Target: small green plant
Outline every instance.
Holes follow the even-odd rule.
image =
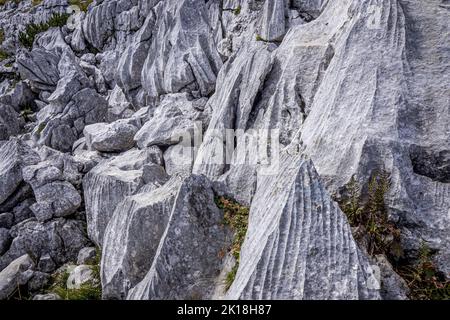
[[[231,271],[227,273],[225,281],[225,286],[226,290],[230,290],[229,289],[234,281],[236,276],[239,265],[236,263],[233,267]]]
[[[224,211],[224,224],[228,226],[233,230],[234,234],[232,243],[231,247],[229,251],[235,259],[236,262],[232,270],[227,274],[226,279],[226,289],[228,290],[234,280],[239,266],[241,246],[244,241],[248,226],[249,208],[241,205],[233,200],[222,197],[216,197],[215,201],[218,207]]]
[[[418,300],[450,300],[450,281],[446,280],[444,276],[438,272],[432,260],[433,253],[425,242],[422,242],[418,254],[418,259],[417,264],[410,266],[404,266],[399,268],[398,272],[407,283],[410,290],[410,298]]]
[[[54,13],[47,22],[43,23],[36,24],[32,23],[27,25],[24,32],[19,32],[19,41],[25,48],[31,49],[33,45],[35,39],[37,35],[50,29],[54,27],[61,27],[65,25],[70,15],[66,13]]]

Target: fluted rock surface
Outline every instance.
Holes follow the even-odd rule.
[[[333,202],[321,183],[320,179],[311,162],[298,155],[290,155],[288,151],[281,156],[279,175],[261,177],[250,211],[249,229],[240,254],[240,262],[236,277],[227,295],[231,299],[379,299],[378,290],[379,284],[367,259],[359,249],[353,238],[346,218],[337,205]]]
[[[96,0],[77,12],[68,0],[6,0],[0,6],[0,271],[25,254],[35,260],[35,276],[23,278],[32,296],[40,292],[52,272],[98,245],[103,251],[101,274],[104,298],[135,299],[223,298],[224,280],[232,266],[228,234],[220,221],[223,213],[213,202],[214,195],[224,196],[251,208],[247,237],[243,245],[238,274],[226,297],[237,299],[363,299],[416,297],[413,285],[409,291],[396,273],[403,264],[414,268],[423,248],[429,250],[429,262],[440,282],[450,279],[450,173],[449,34],[450,5],[448,0],[205,0]],[[358,206],[365,207],[371,196],[371,181],[380,170],[390,177],[382,198],[382,219],[393,233],[383,239],[396,245],[377,252],[365,249],[367,237],[352,219],[352,230],[332,197],[344,205],[351,181],[357,187]],[[359,236],[361,248],[357,247],[350,231]],[[382,274],[371,275],[379,266]]]

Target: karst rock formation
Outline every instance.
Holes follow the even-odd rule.
[[[98,281],[102,299],[408,299],[411,293],[397,265],[415,265],[425,244],[441,281],[450,281],[450,0],[81,0],[5,1],[0,1],[0,299],[12,298],[20,286],[34,299],[62,299],[47,289],[56,273],[70,272],[68,287]],[[382,197],[384,222],[395,229],[397,252],[373,246],[345,209],[351,185],[358,184],[361,217],[371,211],[370,198]],[[227,223],[229,203],[248,213],[236,256],[236,229]],[[388,175],[388,187],[376,194],[371,185],[377,172]],[[99,265],[97,281],[89,268],[94,264]]]

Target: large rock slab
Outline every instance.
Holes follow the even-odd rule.
[[[261,176],[258,180],[258,187],[251,206],[248,231],[240,253],[240,262],[236,277],[226,297],[231,299],[379,299],[378,289],[379,285],[366,256],[360,251],[352,236],[350,227],[345,216],[335,202],[331,200],[311,162],[301,155],[284,152],[281,156],[279,174]]]
[[[143,279],[150,268],[161,238],[167,225],[175,199],[182,181],[180,177],[174,177],[162,187],[148,192],[143,192],[126,198],[117,206],[105,232],[101,266],[103,299],[122,299],[126,298],[128,291],[136,285]]]
[[[185,180],[179,190],[170,216],[168,225],[160,242],[151,267],[144,279],[128,293],[127,299],[136,300],[171,299],[206,299],[211,298],[216,286],[216,281],[223,267],[223,256],[220,252],[225,252],[231,241],[229,230],[223,224],[223,213],[216,205],[214,201],[214,193],[207,177],[194,175]]]
[[[83,185],[89,236],[97,245],[102,246],[104,232],[108,223],[111,218],[116,207],[126,196],[134,194],[145,184],[144,173],[144,166],[151,163],[162,164],[162,153],[156,146],[148,149],[140,150],[133,149],[118,156],[105,160],[92,169],[83,179]]]

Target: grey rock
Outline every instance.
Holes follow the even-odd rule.
[[[13,226],[14,220],[14,215],[11,213],[8,212],[0,214],[0,228],[4,228],[9,229]]]
[[[38,164],[25,167],[23,170],[23,179],[32,186],[36,200],[31,209],[39,221],[43,222],[55,217],[64,217],[73,214],[81,204],[81,197],[75,188],[71,183],[80,184],[81,178],[78,169],[78,164],[69,156],[53,151],[49,156],[43,155],[47,159]]]
[[[376,255],[373,259],[379,269],[380,283],[381,287],[380,292],[381,297],[385,300],[408,300],[408,295],[410,291],[406,282],[394,271],[392,266],[384,255]]]
[[[10,92],[0,97],[0,102],[9,105],[13,106],[16,111],[18,112],[26,107],[32,106],[35,98],[35,94],[31,90],[28,84],[23,81],[19,81]]]
[[[117,152],[129,150],[133,147],[135,143],[133,139],[138,129],[133,125],[122,120],[118,120],[110,124],[102,123],[92,124],[84,128],[84,135],[86,138],[86,143],[89,149],[93,149],[102,152]]]
[[[226,140],[226,129],[239,129],[243,130],[248,126],[247,122],[250,118],[252,107],[259,92],[262,88],[265,78],[271,69],[272,59],[270,49],[266,44],[258,43],[253,46],[248,45],[241,49],[240,54],[229,60],[227,62],[221,70],[218,77],[219,88],[211,98],[205,108],[211,108],[213,111],[209,125],[204,137],[203,142],[198,151],[193,170],[197,174],[203,174],[212,179],[217,178],[225,172],[227,151],[225,146]]]
[[[141,82],[149,97],[157,97],[164,94],[184,91],[197,93],[202,96],[206,96],[214,90],[215,83],[217,74],[222,65],[222,61],[216,49],[215,41],[209,25],[206,4],[200,1],[184,0],[180,1],[164,1],[155,7],[155,14],[158,19],[156,23],[158,27],[153,34],[149,52],[142,69]],[[180,19],[170,19],[176,15]]]
[[[43,272],[35,271],[32,278],[29,280],[28,284],[28,288],[29,292],[36,292],[44,288],[50,283],[51,277],[49,274]]]
[[[22,78],[32,80],[33,86],[41,90],[50,90],[55,89],[59,79],[59,75],[58,64],[60,59],[60,55],[54,52],[50,52],[42,48],[34,48],[31,52],[23,51],[17,58],[18,70]]]
[[[102,246],[104,231],[113,213],[115,208],[127,195],[131,195],[137,192],[144,184],[143,175],[143,168],[145,164],[153,163],[162,164],[162,152],[156,147],[143,150],[132,149],[118,156],[105,160],[92,169],[83,179],[83,185],[88,227],[88,233],[90,237],[97,245]]]
[[[366,185],[373,171],[383,169],[391,173],[391,188],[386,198],[390,218],[402,228],[404,247],[408,258],[414,258],[414,252],[420,245],[422,239],[428,242],[430,247],[437,251],[438,266],[445,274],[449,274],[448,254],[450,246],[449,228],[450,224],[448,188],[445,177],[448,166],[446,156],[450,144],[448,132],[449,124],[448,99],[444,93],[449,84],[450,79],[430,70],[445,70],[449,54],[442,36],[443,30],[449,30],[445,21],[449,10],[440,6],[440,0],[420,4],[412,1],[384,2],[380,8],[383,13],[379,18],[367,14],[370,10],[370,2],[363,2],[339,4],[330,2],[314,24],[341,19],[347,23],[334,44],[334,56],[318,88],[309,113],[301,130],[302,139],[319,173],[326,180],[329,192],[337,192],[355,173],[360,184]],[[341,11],[351,7],[354,14],[337,16],[335,9]],[[366,60],[368,51],[375,59]],[[336,82],[341,84],[336,91]],[[414,48],[420,46],[420,53]]]
[[[12,106],[6,105],[0,103],[0,140],[7,140],[11,136],[18,135],[21,131],[24,125],[24,121],[23,120]]]
[[[96,151],[92,151],[86,150],[82,149],[75,149],[74,152],[74,160],[81,164],[81,170],[79,170],[83,173],[86,173],[93,169],[98,164],[108,158],[104,156],[105,155]],[[83,140],[84,142],[84,137]]]
[[[121,88],[119,86],[115,86],[113,90],[109,93],[108,102],[109,105],[108,110],[108,121],[111,122],[115,121],[119,119],[128,118],[134,113],[131,104],[127,99]]]
[[[84,264],[85,265],[90,265],[95,263],[96,261],[97,252],[95,247],[85,247],[87,248],[83,248],[79,251],[77,259],[77,264],[80,265]]]
[[[75,212],[81,205],[81,197],[80,195],[73,185],[66,181],[55,181],[37,188],[34,190],[37,202],[31,208],[39,222],[43,222],[55,217],[64,217],[69,216]]]
[[[129,289],[133,287],[142,280],[150,268],[160,240],[163,234],[169,219],[174,201],[181,183],[180,178],[176,177],[160,188],[146,192],[142,192],[126,198],[117,206],[105,232],[104,244],[101,267],[102,273],[102,291],[104,299],[122,299],[126,297]]]
[[[54,293],[50,293],[46,294],[38,294],[33,297],[33,300],[62,300],[62,298],[56,294]]]
[[[56,265],[61,265],[69,261],[75,261],[80,249],[87,246],[89,243],[84,230],[84,222],[60,218],[44,223],[34,221],[33,219],[27,220],[13,227],[10,232],[13,239],[10,248],[4,255],[0,257],[0,269],[4,268],[15,259],[26,253],[30,254],[37,261],[48,253]]]
[[[16,206],[14,207],[13,212],[14,218],[14,222],[13,224],[15,225],[28,219],[32,217],[33,217],[33,213],[31,209],[31,207],[35,202],[34,198],[29,198],[22,201]],[[27,191],[29,187],[31,189],[29,186],[27,189]]]
[[[67,280],[67,288],[70,289],[80,289],[81,286],[89,283],[93,284],[97,281],[94,276],[94,273],[92,269],[92,266],[84,265],[79,265],[74,268],[71,272]]]
[[[57,104],[65,104],[69,103],[73,96],[78,92],[84,88],[88,86],[89,81],[85,75],[74,71],[71,71],[59,79],[55,91],[47,98],[47,102]]]
[[[0,255],[2,255],[7,251],[9,247],[11,242],[11,238],[9,232],[9,230],[4,228],[0,228]]]
[[[189,175],[192,171],[193,164],[194,160],[194,149],[189,145],[185,145],[181,143],[170,147],[164,152],[164,161],[165,167],[167,174],[172,175],[179,173],[186,175]]]
[[[337,204],[333,202],[323,186],[313,165],[300,154],[291,154],[290,150],[282,153],[280,160],[280,169],[278,174],[263,176],[258,179],[258,187],[250,209],[249,227],[240,254],[240,264],[234,281],[226,295],[227,299],[379,299],[379,283],[375,276],[368,259],[359,249],[353,238],[345,216],[339,208]]]
[[[216,280],[223,266],[223,261],[220,257],[220,252],[224,251],[231,242],[230,232],[223,225],[223,212],[219,210],[214,201],[214,194],[209,180],[202,176],[191,176],[184,181],[179,190],[170,216],[168,225],[160,242],[151,267],[144,279],[128,293],[127,299],[136,300],[167,299],[207,299],[212,296],[216,284]]]
[[[16,290],[18,285],[23,285],[27,283],[29,279],[33,276],[33,272],[30,273],[34,267],[34,264],[32,260],[29,255],[25,254],[11,262],[9,265],[0,272],[0,300],[7,299]]]
[[[278,1],[265,1],[264,5],[264,9],[262,19],[261,35],[264,40],[271,41],[278,41],[282,39],[286,32],[285,20],[285,6],[286,1],[282,0]]]
[[[125,50],[119,61],[117,72],[117,84],[127,93],[140,87],[141,87],[141,72],[150,49],[152,34],[152,30],[155,26],[156,18],[155,14],[152,10],[147,17],[142,27],[133,37],[132,43]]]
[[[65,151],[70,151],[74,143],[82,133],[85,126],[91,124],[104,121],[106,120],[108,106],[107,101],[94,90],[90,88],[85,88],[73,95],[69,103],[62,107],[51,104],[38,112],[38,123],[33,133],[39,144],[46,145],[58,150]]]

